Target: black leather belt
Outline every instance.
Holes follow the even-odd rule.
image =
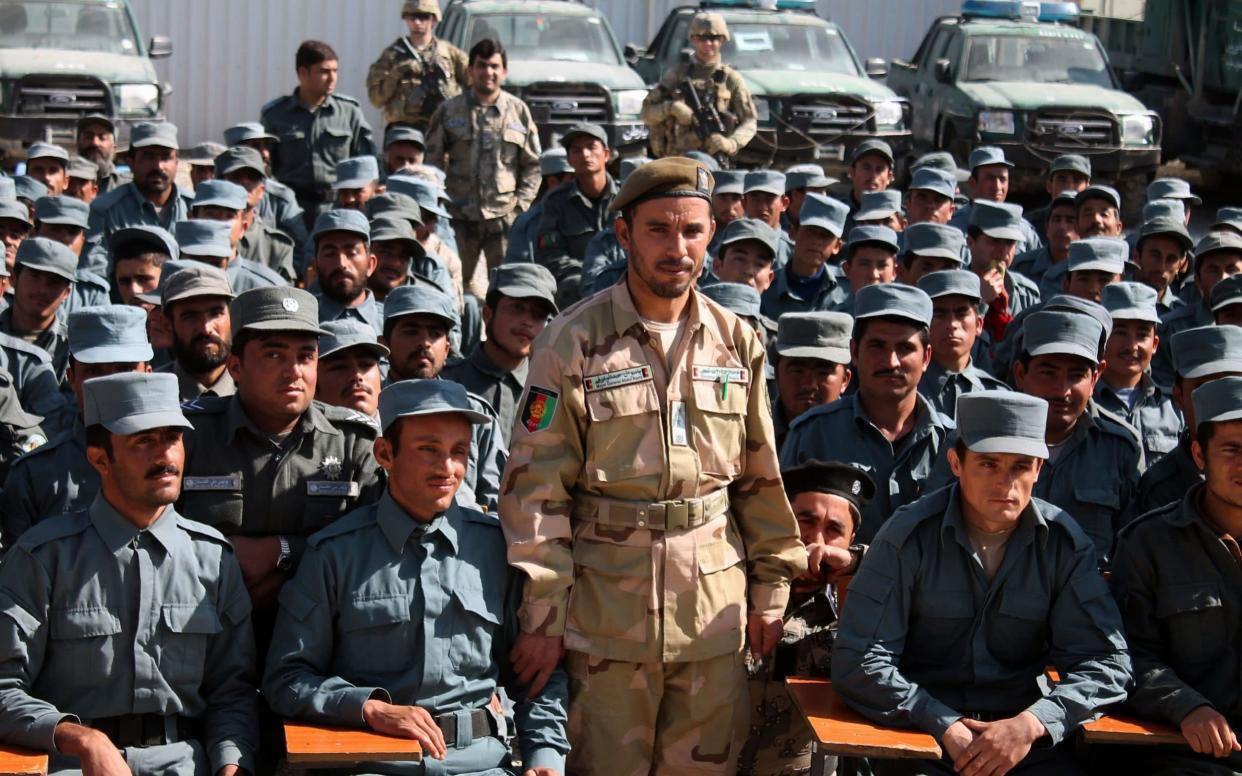
[[[471,728],[470,740],[477,740],[497,735],[495,717],[486,709],[475,709],[470,712],[469,721]],[[458,739],[458,714],[448,713],[436,717],[435,721],[442,733],[448,747],[454,748]]]
[[[84,724],[106,735],[117,748],[157,746],[201,738],[202,725],[200,720],[179,716],[166,716],[154,714],[129,714],[84,721]]]

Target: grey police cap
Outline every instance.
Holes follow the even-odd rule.
[[[178,259],[168,259],[164,261],[160,278],[156,287],[148,291],[137,293],[133,298],[144,304],[155,306],[162,306],[162,292],[170,277],[175,273],[186,268],[196,266],[208,266],[201,262],[188,259],[184,260]]]
[[[81,200],[63,195],[43,197],[35,202],[35,219],[37,223],[70,226],[87,229],[89,221],[89,206]]]
[[[1009,454],[1031,456],[1045,459],[1050,455],[1045,440],[1048,405],[1044,399],[1008,390],[987,390],[958,395],[956,407],[956,422],[959,435],[968,450],[981,454]]]
[[[1058,172],[1073,172],[1081,174],[1090,180],[1092,176],[1092,170],[1090,160],[1084,156],[1076,154],[1065,154],[1054,158],[1050,166],[1049,177]]]
[[[917,158],[911,168],[912,173],[925,168],[937,169],[950,174],[958,184],[969,178],[969,172],[959,168],[952,154],[944,151],[938,151],[925,154]]]
[[[0,221],[5,219],[19,221],[29,227],[30,225],[30,216],[29,209],[23,204],[13,199],[0,199]],[[0,181],[10,179],[0,178]]]
[[[206,219],[196,219],[177,222],[174,227],[181,254],[192,257],[223,259],[230,257],[232,253],[231,239],[232,229],[230,223]]]
[[[1233,275],[1216,283],[1210,294],[1210,310],[1214,313],[1226,307],[1237,304],[1242,304],[1242,275]]]
[[[1049,311],[1061,311],[1085,315],[1095,320],[1101,327],[1101,338],[1098,344],[1098,354],[1102,359],[1107,339],[1111,334],[1113,324],[1111,316],[1103,306],[1093,301],[1066,294],[1057,294],[1044,303],[1041,309]]]
[[[739,170],[723,170],[714,174],[715,180],[715,185],[713,189],[713,195],[722,194],[731,194],[742,195],[744,191],[746,172]]]
[[[248,205],[248,192],[242,187],[221,178],[204,181],[197,185],[191,207],[195,208],[206,207],[217,207],[240,212],[245,210]]]
[[[83,385],[83,420],[85,427],[100,425],[115,434],[130,435],[161,428],[194,428],[181,411],[178,378],[170,373],[147,373],[125,372],[87,380]]]
[[[1209,255],[1216,253],[1231,253],[1242,254],[1242,236],[1231,231],[1222,230],[1208,232],[1194,248],[1196,268],[1200,260]]]
[[[811,226],[823,229],[838,237],[842,236],[845,223],[849,215],[849,207],[837,199],[824,195],[808,192],[799,213],[799,227]]]
[[[1183,201],[1175,199],[1157,199],[1146,202],[1142,209],[1141,219],[1144,223],[1158,218],[1175,220],[1184,224],[1186,219],[1186,211]]]
[[[1242,377],[1230,376],[1210,381],[1196,388],[1192,394],[1196,422],[1200,424],[1242,420]]]
[[[85,127],[91,124],[99,124],[105,127],[111,133],[115,134],[115,125],[111,118],[100,113],[91,113],[81,116],[76,123],[76,128],[79,132]]]
[[[324,332],[318,322],[318,303],[315,297],[305,290],[286,286],[276,286],[251,289],[237,296],[230,305],[231,331],[234,340],[244,331],[293,332],[320,335]]]
[[[34,237],[24,239],[17,248],[15,265],[51,273],[71,282],[76,281],[77,257],[68,247],[59,242],[47,238]]]
[[[945,270],[925,274],[918,281],[918,288],[925,292],[929,298],[934,299],[947,296],[961,296],[977,300],[982,300],[980,277],[974,273],[964,270]]]
[[[385,130],[384,139],[384,149],[386,150],[393,144],[399,142],[406,142],[414,144],[424,149],[427,143],[423,132],[414,127],[403,125],[391,125]]]
[[[387,193],[400,193],[409,196],[415,200],[421,211],[431,213],[441,218],[450,218],[449,214],[440,203],[439,196],[439,190],[430,182],[409,176],[392,175],[386,181]]]
[[[226,150],[226,146],[218,143],[208,141],[193,146],[187,153],[183,159],[192,166],[197,166],[214,167],[215,159]]]
[[[791,313],[780,316],[774,350],[781,358],[808,358],[848,365],[852,360],[849,347],[854,321],[850,315],[840,312]]]
[[[333,209],[321,213],[316,219],[310,236],[312,240],[317,243],[319,237],[325,234],[333,232],[344,232],[356,234],[369,244],[371,238],[369,221],[362,212],[350,209]]]
[[[142,122],[132,126],[129,147],[133,149],[148,147],[161,147],[175,150],[179,149],[177,127],[170,122]]]
[[[68,321],[68,343],[69,353],[77,362],[94,364],[107,363],[143,363],[151,360],[154,354],[146,332],[147,314],[141,307],[126,305],[101,305],[80,308],[69,314]]]
[[[423,222],[422,210],[417,201],[408,195],[394,192],[387,192],[370,198],[364,207],[364,212],[369,219],[374,220],[382,216],[415,223],[421,226]],[[373,236],[373,240],[380,239]]]
[[[984,234],[991,238],[1000,240],[1019,241],[1023,239],[1025,234],[1022,227],[1022,208],[1014,204],[981,199],[976,199],[971,207],[969,225],[977,228]]]
[[[178,242],[169,232],[160,227],[144,225],[138,225],[116,230],[109,239],[109,245],[115,259],[132,257],[138,253],[151,252],[163,254],[172,259],[178,258],[180,252]],[[181,223],[201,223],[182,221],[173,227],[179,230]],[[228,224],[222,224],[228,230],[232,230]],[[223,256],[228,256],[227,251]]]
[[[992,165],[1001,165],[1011,168],[1015,165],[1006,159],[1003,148],[995,146],[979,146],[972,150],[968,158],[968,167],[973,173],[978,167]]]
[[[57,160],[67,165],[69,158],[68,152],[60,146],[41,142],[34,142],[27,150],[27,159],[32,160],[36,159],[49,158]]]
[[[1047,355],[1065,355],[1081,357],[1096,365],[1100,361],[1099,349],[1104,327],[1092,317],[1072,312],[1057,310],[1042,310],[1029,316],[1023,324],[1023,350],[1033,357]]]
[[[728,310],[739,316],[757,319],[761,318],[761,297],[757,290],[748,285],[729,282],[719,282],[707,285],[700,290],[702,294]]]
[[[856,321],[877,317],[893,317],[902,318],[920,326],[929,326],[932,318],[932,307],[931,300],[926,293],[916,287],[894,283],[883,283],[865,287],[856,292],[854,304],[854,316]]]
[[[49,194],[48,188],[41,182],[28,175],[19,175],[12,179],[15,190],[15,197],[20,200],[26,200],[32,203]]]
[[[1146,200],[1171,199],[1183,201],[1193,207],[1201,206],[1202,202],[1200,197],[1192,193],[1189,183],[1185,179],[1167,177],[1154,179],[1146,188]]]
[[[1155,236],[1162,236],[1170,238],[1177,242],[1185,252],[1193,249],[1194,242],[1185,225],[1184,220],[1179,218],[1156,217],[1145,221],[1140,228],[1137,241],[1139,245],[1147,238]]]
[[[473,408],[467,390],[459,384],[448,380],[430,379],[396,381],[381,391],[378,406],[382,429],[384,433],[399,418],[452,413],[459,414],[474,424],[483,425],[491,422],[490,416]]]
[[[378,342],[377,334],[371,325],[355,319],[341,319],[320,324],[324,332],[319,339],[319,359],[324,359],[348,349],[359,348],[370,352],[378,358],[386,358],[390,353],[389,349]]]
[[[1182,379],[1195,379],[1215,374],[1232,373],[1242,373],[1242,327],[1228,325],[1222,326],[1209,325],[1185,330],[1174,334],[1171,343],[1175,371]]]
[[[369,155],[349,158],[337,163],[335,170],[336,180],[332,185],[333,190],[352,189],[361,189],[368,185],[377,181],[379,177],[379,169],[376,157]]]
[[[786,179],[783,173],[773,170],[762,169],[747,172],[744,179],[744,194],[760,192],[784,196]]]
[[[848,164],[852,166],[854,164],[863,157],[869,154],[875,154],[884,157],[891,165],[895,158],[891,146],[883,140],[875,139],[868,139],[858,144],[853,150],[849,157]]]
[[[384,324],[402,317],[418,314],[432,315],[445,320],[452,326],[457,326],[460,321],[452,299],[448,294],[427,286],[415,285],[399,286],[389,293],[384,302]]]
[[[166,307],[174,302],[185,299],[201,297],[218,297],[232,299],[236,296],[232,291],[225,270],[199,262],[192,262],[190,266],[170,272],[167,278],[162,277],[159,302],[161,306]],[[165,274],[170,271],[166,265]]]
[[[837,181],[833,178],[827,176],[819,165],[811,163],[792,166],[785,170],[786,180],[786,194],[795,190],[818,189],[826,189]]]
[[[98,165],[93,161],[84,157],[78,156],[71,159],[68,165],[66,174],[69,178],[90,181],[96,181],[98,177]]]
[[[265,165],[259,150],[246,146],[237,145],[231,147],[215,158],[215,170],[217,176],[223,177],[240,170],[251,170],[266,180],[267,174]]]
[[[1128,281],[1107,284],[1102,291],[1102,302],[1113,320],[1136,320],[1159,324],[1159,315],[1157,309],[1157,292],[1147,284]]]
[[[14,179],[0,172],[0,203],[7,201],[13,201],[17,199],[16,187]]]
[[[274,135],[267,133],[262,124],[257,122],[245,122],[227,128],[224,132],[224,140],[226,145],[235,146],[248,141],[260,140],[270,142],[279,142],[279,138]]]
[[[555,278],[549,270],[541,265],[525,262],[498,265],[492,272],[489,281],[489,292],[494,291],[504,296],[519,299],[537,299],[546,303],[555,315],[559,310],[556,303],[557,282]]]
[[[1215,222],[1212,227],[1213,230],[1219,230],[1225,228],[1232,229],[1238,232],[1242,233],[1242,207],[1220,207],[1216,213]]]
[[[902,211],[902,195],[900,191],[894,190],[884,190],[865,193],[861,199],[860,206],[854,217],[855,223],[888,219]]]
[[[851,255],[856,248],[866,245],[871,245],[881,247],[896,255],[899,249],[897,233],[887,226],[871,225],[854,226],[849,232],[846,246],[847,256]]]
[[[371,243],[399,242],[405,245],[409,252],[410,258],[421,258],[426,256],[426,251],[418,241],[413,228],[408,220],[390,215],[385,215],[374,218],[369,222]]]
[[[1075,200],[1076,205],[1080,206],[1086,201],[1090,199],[1103,199],[1108,202],[1119,211],[1121,210],[1121,197],[1117,190],[1109,186],[1100,184],[1092,184],[1078,193]]]
[[[924,167],[914,171],[908,190],[925,190],[933,192],[949,199],[953,199],[957,192],[957,182],[955,177],[952,173],[933,167]]]
[[[685,152],[685,157],[701,165],[714,175],[720,168],[718,161],[713,157],[701,151],[695,150]]]
[[[560,140],[560,145],[568,150],[574,139],[581,137],[588,137],[599,141],[605,149],[609,147],[609,141],[606,131],[599,125],[587,122],[577,122],[569,127],[562,136]]]
[[[543,151],[539,156],[540,175],[544,177],[551,175],[562,175],[572,173],[573,169],[568,160],[566,151],[564,147],[560,146]]]
[[[965,247],[965,238],[961,230],[949,225],[926,222],[910,226],[903,232],[904,256],[923,256],[947,259],[962,264]]]
[[[1088,271],[1097,271],[1119,275],[1124,272],[1129,253],[1129,247],[1125,241],[1120,239],[1095,237],[1076,240],[1069,245],[1067,264],[1067,272]]]
[[[740,218],[732,220],[725,228],[720,239],[720,248],[747,240],[754,240],[760,242],[769,252],[769,259],[774,259],[778,251],[780,238],[779,233],[760,220],[747,218]]]

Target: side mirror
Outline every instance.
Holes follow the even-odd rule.
[[[624,45],[623,56],[627,63],[633,67],[645,53],[645,49],[632,43]]]
[[[951,83],[952,78],[951,67],[951,62],[947,59],[939,59],[934,64],[934,76],[937,81],[944,83]]]
[[[149,40],[148,47],[148,57],[152,59],[166,58],[171,56],[173,52],[173,47],[171,39],[165,36],[154,36]]]
[[[871,58],[866,60],[865,65],[865,71],[868,77],[875,79],[885,78],[889,73],[889,64],[887,60],[880,58]]]

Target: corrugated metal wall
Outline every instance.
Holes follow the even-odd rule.
[[[399,18],[400,0],[130,0],[144,35],[167,34],[174,42],[174,57],[157,62],[157,70],[175,89],[168,102],[169,118],[180,127],[181,142],[186,146],[206,140],[220,141],[223,128],[243,120],[257,120],[262,103],[291,91],[295,83],[293,54],[301,40],[315,37],[331,44],[342,58],[339,91],[361,100],[374,127],[379,128],[378,114],[365,99],[365,71],[381,50],[405,29]],[[819,0],[819,11],[841,25],[861,57],[905,58],[912,54],[932,18],[960,7],[960,0]],[[671,8],[686,4],[684,0],[588,0],[606,14],[621,44],[647,44]]]

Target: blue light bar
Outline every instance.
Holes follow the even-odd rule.
[[[816,4],[815,0],[768,0],[764,2],[760,0],[705,0],[700,4],[705,7],[771,8],[778,10],[809,11],[814,11]]]
[[[777,10],[814,11],[816,6],[815,0],[777,0]]]
[[[1076,22],[1079,16],[1079,8],[1076,2],[1040,2],[1039,22],[1061,22],[1072,23]]]
[[[1033,21],[1038,18],[1041,10],[1041,4],[1035,0],[964,0],[962,7],[962,16],[976,18],[1015,19],[1029,19]]]

